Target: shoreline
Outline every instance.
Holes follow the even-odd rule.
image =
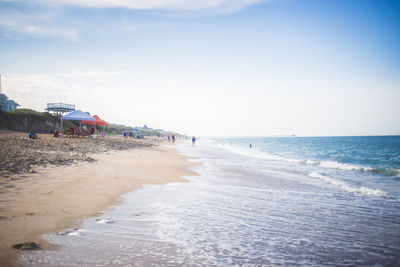
[[[174,182],[187,182],[182,176],[191,176],[197,174],[187,169],[196,163],[188,161],[189,157],[179,154],[175,148],[157,145],[153,142],[152,147],[138,148],[121,151],[114,150],[99,154],[89,154],[95,160],[89,162],[83,161],[69,165],[57,166],[53,165],[37,167],[33,173],[13,174],[5,179],[13,181],[13,187],[9,186],[9,182],[2,186],[0,196],[0,266],[17,266],[18,255],[24,250],[12,248],[13,245],[24,244],[21,248],[30,249],[56,249],[55,246],[44,241],[41,236],[48,233],[54,233],[79,226],[85,218],[94,217],[120,203],[122,194],[136,190],[147,184],[164,184]]]

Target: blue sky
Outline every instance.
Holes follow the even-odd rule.
[[[76,104],[77,108],[97,114],[109,121],[131,125],[148,125],[196,135],[258,135],[281,134],[316,135],[347,135],[400,134],[399,114],[400,84],[400,1],[336,0],[273,0],[269,1],[225,0],[218,1],[136,0],[67,1],[62,0],[0,1],[0,70],[4,92],[25,107],[43,111],[47,102],[59,101]]]

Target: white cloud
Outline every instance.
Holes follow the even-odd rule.
[[[116,71],[108,71],[110,72],[102,71],[92,71],[90,72],[79,72],[63,73],[51,75],[51,76],[56,77],[86,77],[105,76],[112,76],[124,74],[126,72]]]
[[[61,101],[69,103],[80,103],[84,107],[84,102],[91,102],[96,94],[106,91],[108,89],[100,87],[105,83],[110,84],[110,79],[116,75],[122,74],[122,72],[116,72],[97,71],[93,72],[79,72],[39,75],[35,74],[8,74],[2,75],[2,93],[13,99],[24,108],[31,108],[42,112],[47,102]]]
[[[218,9],[224,12],[232,12],[254,4],[267,1],[268,0],[35,0],[39,2],[52,5],[69,5],[93,8],[116,8],[139,9],[147,10],[151,9],[168,10],[191,10],[214,9]],[[31,2],[30,0],[25,2]]]
[[[71,6],[89,8],[120,8],[138,10],[160,10],[168,12],[188,12],[192,14],[218,14],[231,13],[252,5],[271,0],[12,0],[0,0],[0,2],[12,2],[19,3],[22,8],[24,6],[29,7],[29,12],[23,9],[15,9],[15,7],[5,8],[0,9],[0,31],[6,36],[17,34],[23,34],[41,37],[45,36],[56,37],[61,37],[71,39],[79,39],[82,31],[88,30],[84,26],[89,27],[93,31],[102,33],[105,35],[117,28],[125,32],[132,32],[147,26],[134,25],[126,21],[119,24],[110,31],[106,28],[102,27],[96,27],[84,21],[78,22],[75,20],[70,21],[63,19],[63,12],[65,9],[59,7]],[[76,25],[80,25],[79,29]]]
[[[44,110],[46,103],[45,101],[51,99],[57,102],[67,96],[68,88],[44,75],[32,75],[8,74],[6,75],[2,75],[2,92],[6,94],[10,98],[14,100],[22,106],[22,108],[31,108],[40,111]]]
[[[9,56],[23,56],[23,54],[19,52],[13,51],[0,51],[1,56],[2,55]]]
[[[54,22],[58,16],[52,13],[48,13],[26,14],[16,10],[5,10],[0,10],[0,28],[13,31],[22,34],[27,34],[37,36],[45,36],[64,37],[73,39],[77,39],[79,35],[78,29],[70,27],[61,26]]]

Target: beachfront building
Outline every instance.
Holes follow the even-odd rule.
[[[0,94],[0,110],[1,110],[9,111],[16,110],[18,106],[21,106],[13,100],[9,99],[5,94]]]
[[[61,115],[65,113],[69,113],[70,112],[75,111],[75,105],[63,103],[47,103],[47,107],[48,108],[44,109],[50,113],[51,112],[55,115]]]

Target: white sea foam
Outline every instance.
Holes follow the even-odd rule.
[[[340,163],[335,161],[321,161],[319,164],[319,166],[327,168],[344,170],[353,171],[373,171],[374,169],[370,167],[367,167],[349,164]]]
[[[96,219],[96,223],[101,224],[109,224],[113,223],[113,221],[108,219]]]
[[[82,229],[74,228],[76,229],[73,229],[62,232],[57,233],[57,235],[62,235],[75,236],[79,236],[84,232],[86,231]]]
[[[319,166],[324,168],[344,170],[347,171],[375,171],[375,169],[371,167],[362,166],[344,163],[340,163],[335,161],[321,161],[305,159],[297,159],[287,158],[275,155],[262,151],[261,151],[256,148],[249,148],[241,147],[233,145],[221,145],[221,144],[217,146],[235,153],[251,157],[269,160],[285,161],[286,162],[303,164]]]
[[[322,175],[316,172],[311,172],[309,175],[310,177],[315,178],[321,179],[344,190],[353,193],[365,195],[370,196],[387,196],[387,193],[381,190],[377,189],[372,189],[367,187],[361,186],[363,187],[356,187],[339,180],[336,180],[327,176]]]
[[[233,145],[223,144],[218,144],[217,146],[235,153],[246,156],[258,158],[270,160],[285,160],[285,158],[271,154],[264,152],[261,151],[256,148],[246,148]]]
[[[76,231],[74,232],[69,233],[66,235],[73,236],[78,236],[82,235],[78,232]]]
[[[200,162],[201,163],[205,161],[203,159],[191,158],[187,160],[190,162],[197,162],[195,163]]]

